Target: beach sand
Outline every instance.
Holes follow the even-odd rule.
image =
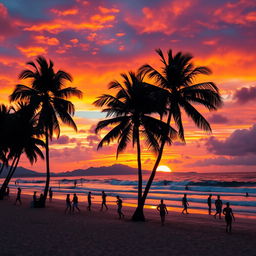
[[[93,205],[92,212],[87,212],[85,203],[80,202],[81,213],[70,214],[64,215],[65,202],[60,200],[54,200],[44,209],[33,209],[29,207],[31,197],[23,196],[23,206],[14,206],[13,196],[10,200],[0,201],[0,255],[87,255],[91,256],[98,255],[158,255],[181,256],[185,255],[194,256],[223,255],[227,256],[231,255],[256,256],[256,220],[238,218],[234,224],[232,234],[225,233],[225,225],[224,220],[215,220],[212,216],[197,214],[182,215],[171,211],[166,218],[166,225],[162,228],[158,213],[154,210],[146,209],[145,214],[148,222],[142,223],[135,223],[129,220],[135,208],[124,207],[125,219],[119,221],[116,211],[116,206],[110,205],[109,211],[99,212],[100,205]]]

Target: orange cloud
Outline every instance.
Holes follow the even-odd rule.
[[[34,46],[36,47],[30,46],[32,47],[17,47],[18,50],[27,57],[37,56],[38,55],[47,54],[47,49],[42,47]]]
[[[70,40],[73,44],[77,44],[79,41],[79,40],[75,38]]]
[[[113,8],[108,8],[100,6],[99,6],[98,10],[99,9],[101,13],[105,14],[110,13],[118,13],[121,11],[119,9]]]
[[[51,9],[51,13],[52,12],[58,15],[59,16],[75,15],[78,13],[78,9],[74,8],[70,9],[64,10],[63,11],[56,9]]]
[[[38,35],[39,36],[35,36],[34,38],[37,43],[51,45],[58,45],[60,43],[58,39],[53,37],[51,38],[46,36]]]
[[[125,36],[125,33],[116,33],[117,38],[118,37],[122,37]]]

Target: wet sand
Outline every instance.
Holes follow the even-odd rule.
[[[92,205],[92,212],[87,212],[85,202],[80,202],[81,213],[69,214],[64,215],[65,202],[60,200],[54,200],[44,209],[30,209],[30,197],[23,196],[23,206],[15,206],[13,199],[0,201],[0,255],[93,255],[159,255],[180,256],[184,255],[197,256],[217,255],[256,256],[256,250],[255,240],[256,234],[256,220],[237,218],[233,226],[232,234],[226,234],[224,219],[219,220],[207,215],[196,214],[182,215],[171,211],[166,218],[166,225],[162,228],[158,213],[154,210],[146,209],[145,214],[148,222],[142,223],[135,223],[129,220],[135,208],[125,207],[123,209],[125,216],[125,220],[119,220],[116,211],[116,205],[110,205],[109,211],[99,212],[100,205]]]

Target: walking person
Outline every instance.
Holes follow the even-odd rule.
[[[91,192],[89,192],[87,198],[88,202],[88,206],[87,207],[88,211],[91,211],[91,206],[92,204],[91,199],[94,197],[91,196]]]
[[[168,212],[166,205],[164,203],[163,199],[161,199],[160,203],[157,207],[157,209],[160,213],[161,223],[163,227],[165,220],[165,215],[169,213]]]
[[[18,201],[20,205],[22,205],[21,198],[21,189],[20,186],[17,190],[17,196],[15,202],[15,206]]]
[[[184,197],[182,198],[182,202],[183,208],[182,213],[183,215],[185,210],[186,214],[188,214],[188,213],[187,209],[189,205],[189,204],[187,200],[187,194],[184,194]]]
[[[116,196],[117,200],[116,202],[118,207],[117,210],[119,217],[119,219],[124,218],[124,215],[122,211],[122,201],[119,196]]]
[[[212,202],[211,197],[212,199],[212,194],[210,194],[207,200],[208,208],[208,212],[210,216],[211,214]]]
[[[102,198],[101,211],[103,210],[103,206],[105,206],[106,210],[108,210],[108,208],[106,204],[106,198],[107,196],[105,192],[103,190],[102,192]]]
[[[215,212],[214,218],[216,218],[216,215],[219,215],[219,219],[221,219],[222,207],[223,204],[221,198],[220,200],[220,195],[218,195],[217,198],[217,200],[215,200],[216,214]]]
[[[230,203],[228,202],[227,201],[226,206],[223,210],[223,213],[225,217],[226,225],[226,232],[231,232],[232,228],[232,220],[236,221],[235,220],[235,218],[233,214],[232,208],[230,208]]]
[[[51,187],[49,190],[49,200],[51,203],[53,196],[53,192]]]
[[[71,215],[71,205],[70,194],[67,194],[66,200],[66,204],[65,215],[68,210]]]
[[[73,201],[72,199],[73,205],[72,210],[74,214],[75,207],[80,213],[80,210],[78,206],[78,198],[76,194],[76,192],[73,197]]]

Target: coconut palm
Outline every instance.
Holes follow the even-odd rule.
[[[64,82],[68,81],[72,82],[72,78],[70,74],[61,70],[54,72],[54,64],[50,59],[49,64],[44,57],[40,56],[36,58],[36,62],[30,62],[26,63],[32,68],[30,69],[23,70],[19,76],[20,79],[31,79],[31,87],[24,85],[18,84],[10,97],[11,101],[15,101],[19,100],[25,102],[29,102],[30,105],[34,107],[38,117],[38,127],[44,131],[46,150],[45,154],[46,164],[46,183],[44,193],[44,201],[46,200],[49,187],[50,179],[49,143],[49,139],[51,140],[54,133],[59,137],[60,133],[60,126],[59,119],[65,124],[70,125],[74,130],[78,130],[72,117],[75,111],[75,108],[71,101],[67,100],[69,97],[73,96],[82,97],[82,92],[75,87],[65,87]]]
[[[157,86],[165,90],[165,96],[167,92],[166,102],[167,116],[167,125],[169,125],[173,117],[178,129],[178,133],[181,140],[185,141],[184,131],[182,119],[182,110],[188,115],[196,125],[196,126],[205,131],[211,132],[211,128],[208,122],[193,105],[201,105],[211,111],[215,110],[222,105],[221,97],[217,86],[212,82],[194,83],[196,77],[202,74],[207,75],[211,74],[211,70],[204,66],[195,67],[192,61],[193,56],[190,54],[184,54],[180,52],[173,56],[172,50],[168,51],[166,60],[162,51],[160,49],[156,50],[163,65],[161,72],[160,72],[148,64],[143,65],[140,69],[141,74],[146,75],[150,78],[155,79]],[[144,191],[141,201],[144,204],[156,173],[156,170],[161,160],[164,147],[166,142],[167,134],[164,134],[165,137],[162,141],[156,161],[151,174]],[[140,221],[141,211],[144,209],[137,208],[134,214],[133,218]]]
[[[0,106],[0,124],[1,122],[0,131],[0,161],[2,162],[0,170],[0,176],[3,171],[4,167],[6,167],[8,164],[7,154],[8,150],[8,145],[7,130],[8,130],[7,125],[10,110],[11,109],[6,106],[2,104]]]
[[[103,110],[109,118],[98,123],[95,131],[97,132],[109,126],[112,128],[103,138],[98,145],[98,149],[105,145],[115,140],[118,142],[117,155],[126,149],[126,147],[131,140],[134,147],[136,144],[137,152],[138,176],[138,207],[141,203],[142,191],[142,179],[141,152],[141,135],[145,140],[146,144],[155,152],[159,152],[159,142],[162,138],[162,134],[167,134],[166,139],[167,143],[171,143],[171,139],[175,136],[176,131],[162,121],[151,116],[151,114],[156,113],[163,114],[164,108],[158,101],[157,95],[160,96],[158,88],[142,81],[144,77],[133,72],[129,72],[129,74],[120,74],[124,80],[122,84],[117,81],[114,81],[109,84],[109,89],[116,89],[117,91],[115,96],[107,94],[101,96],[93,103],[99,107],[106,107]]]
[[[25,154],[29,160],[31,164],[37,161],[38,156],[44,160],[43,154],[38,146],[45,147],[45,143],[37,137],[41,135],[39,130],[37,127],[37,120],[34,116],[34,113],[30,106],[22,104],[20,104],[18,110],[13,113],[9,113],[8,122],[5,123],[7,128],[5,135],[8,139],[8,154],[7,158],[12,161],[9,171],[4,181],[0,190],[0,198],[2,199],[5,191],[17,167],[22,154]]]

